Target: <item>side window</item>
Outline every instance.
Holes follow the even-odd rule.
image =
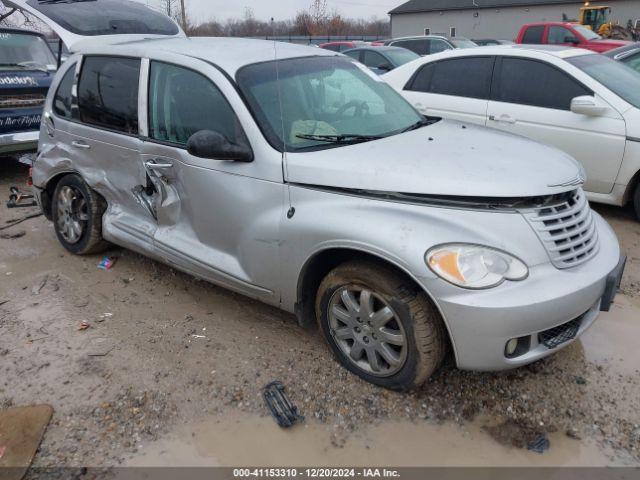
[[[527,28],[523,36],[522,41],[523,44],[543,44],[543,37],[545,26],[532,26]]]
[[[149,103],[149,138],[184,146],[193,134],[203,130],[211,130],[222,134],[232,143],[246,143],[245,137],[237,117],[221,92],[208,78],[191,70],[176,66],[159,62],[152,62],[150,70]]]
[[[339,52],[343,52],[350,49],[355,48],[351,45],[345,44],[340,44],[339,48]]]
[[[138,134],[138,93],[140,66],[140,60],[116,57],[87,57],[84,61],[78,85],[78,104],[81,122],[129,134]]]
[[[419,55],[423,56],[429,54],[429,40],[404,40],[393,43],[392,45],[408,49]]]
[[[353,50],[345,52],[345,56],[346,55],[358,61],[360,60],[360,51],[358,50]]]
[[[441,40],[435,39],[434,39],[430,41],[430,52],[428,53],[432,54],[439,53],[451,49],[447,43]]]
[[[432,76],[435,69],[435,63],[425,65],[416,73],[414,77],[405,88],[405,90],[420,92],[429,92],[430,85]]]
[[[58,87],[53,102],[53,111],[59,116],[63,118],[72,118],[72,89],[75,77],[76,64],[74,63],[66,72]]]
[[[458,59],[440,61],[431,65],[432,71],[421,71],[411,89],[415,91],[421,91],[429,93],[481,99],[488,99],[489,97],[494,60],[493,57],[470,57]],[[430,75],[430,82],[426,75]]]
[[[515,58],[503,58],[501,68],[497,78],[496,91],[493,96],[496,101],[562,110],[570,110],[571,100],[577,96],[592,95],[590,91],[568,75],[552,66],[542,62]]]
[[[568,29],[564,27],[558,26],[551,26],[549,29],[547,43],[552,44],[564,44],[573,42],[578,40],[574,33]]]
[[[376,52],[368,51],[364,51],[364,58],[363,62],[367,67],[372,68],[378,68],[380,65],[389,63],[382,55]]]

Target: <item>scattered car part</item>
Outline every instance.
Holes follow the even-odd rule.
[[[263,397],[273,417],[281,428],[290,428],[296,423],[304,421],[304,417],[300,415],[296,406],[292,404],[286,394],[284,385],[279,381],[274,381],[265,386],[263,392]]]
[[[34,195],[25,193],[19,190],[17,187],[13,186],[14,187],[10,187],[10,193],[9,200],[6,205],[9,209],[18,208],[22,208],[33,207],[38,205],[34,199]],[[24,202],[27,200],[32,200],[29,202]]]
[[[527,445],[527,449],[536,453],[542,454],[550,448],[550,440],[546,437],[541,435],[535,439]]]

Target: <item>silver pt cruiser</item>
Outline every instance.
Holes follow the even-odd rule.
[[[100,8],[102,22],[124,14],[121,0],[70,3],[16,1],[48,21],[76,52],[59,71],[48,96],[33,179],[40,204],[65,249],[80,255],[99,251],[109,242],[137,251],[174,267],[295,314],[302,325],[316,321],[334,355],[342,365],[365,380],[387,388],[404,389],[421,385],[438,367],[449,349],[461,369],[498,370],[521,366],[547,356],[577,339],[613,302],[625,264],[612,228],[590,208],[581,187],[582,173],[576,162],[557,150],[521,138],[457,122],[424,117],[368,70],[333,52],[272,42],[238,39],[184,38],[178,27],[150,12],[136,21],[122,24],[126,34],[78,41],[55,21],[55,14],[71,29],[74,20]]]

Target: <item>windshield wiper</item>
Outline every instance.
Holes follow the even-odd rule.
[[[324,142],[342,144],[348,144],[364,142],[376,140],[384,138],[383,136],[371,135],[347,134],[326,135],[304,134],[297,134],[296,137],[301,139]]]
[[[28,68],[40,70],[45,72],[49,72],[45,65],[41,65],[35,62],[27,61],[26,62],[12,63],[4,63],[0,64],[0,67],[18,67],[26,69],[30,69]]]
[[[403,130],[402,131],[401,133],[404,133],[419,129],[425,126],[431,125],[433,123],[432,120],[426,119],[428,118],[424,118],[419,121],[415,123]]]

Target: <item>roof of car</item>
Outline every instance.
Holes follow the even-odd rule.
[[[85,54],[103,54],[135,56],[151,56],[157,53],[167,52],[197,58],[216,65],[232,76],[241,68],[247,65],[275,60],[277,50],[277,59],[282,60],[292,58],[312,56],[337,56],[337,52],[297,44],[252,39],[219,37],[163,38],[139,39],[127,41],[123,36],[112,36],[85,40],[74,46],[75,51]]]
[[[459,39],[463,40],[467,40],[467,37],[463,37],[455,36],[457,37],[452,37],[445,35],[432,34],[428,35],[422,35],[402,37],[395,38],[387,40],[386,42],[392,42],[404,40],[411,40],[430,39],[435,38],[449,40],[449,41]]]
[[[430,56],[425,58],[448,56],[456,57],[461,56],[494,55],[504,55],[517,54],[519,52],[536,52],[543,55],[553,56],[557,58],[564,59],[585,55],[599,55],[589,50],[573,47],[550,45],[532,45],[514,44],[512,45],[499,45],[483,46],[475,48],[450,50]]]
[[[381,45],[383,46],[367,46],[357,47],[346,51],[341,53],[345,53],[355,51],[362,51],[366,50],[367,51],[383,52],[404,51],[408,50],[402,47],[392,46]]]
[[[612,58],[619,58],[627,53],[634,52],[640,49],[640,42],[636,42],[628,45],[611,50],[609,50],[603,54]]]

